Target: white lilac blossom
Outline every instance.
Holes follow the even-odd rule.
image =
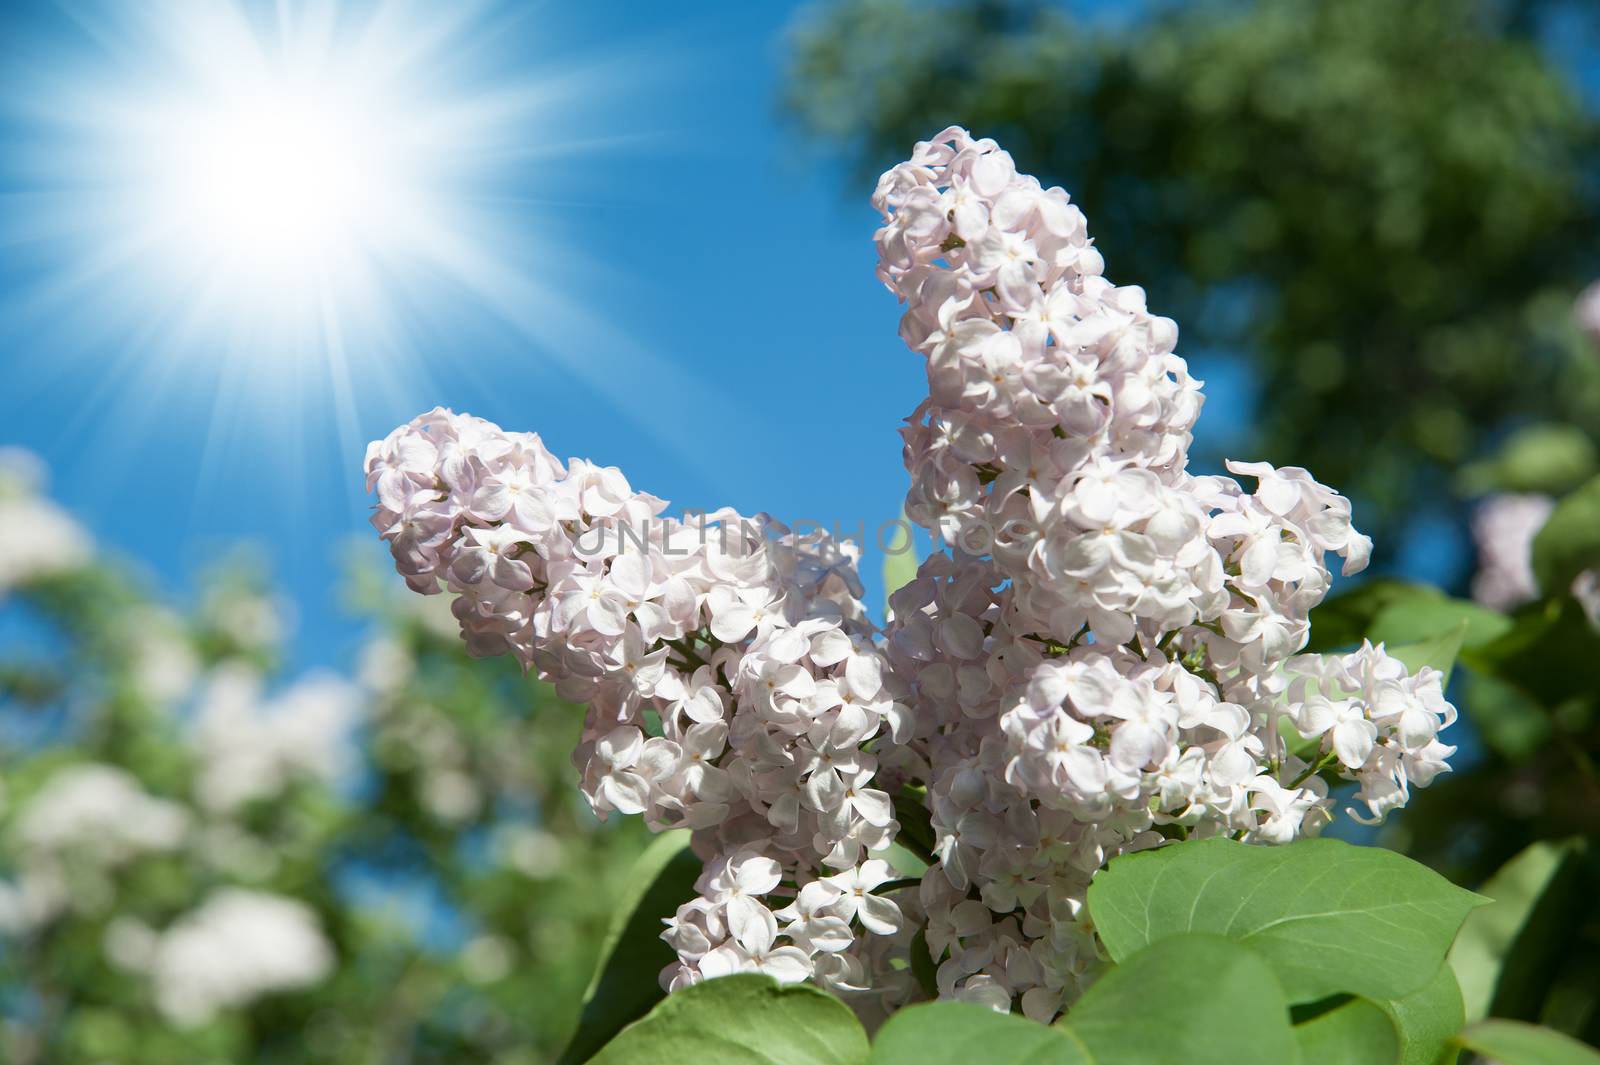
[[[188,811],[180,804],[151,795],[124,769],[98,763],[78,763],[56,770],[19,810],[12,828],[17,868],[10,882],[0,882],[0,930],[15,934],[45,924],[71,908],[92,911],[110,901],[112,891],[108,875],[118,867],[140,855],[173,851],[184,843],[192,826]]]
[[[22,850],[55,853],[79,849],[92,852],[102,862],[116,862],[140,853],[170,850],[180,845],[189,826],[187,813],[179,804],[150,795],[130,773],[117,767],[96,763],[69,765],[53,774],[28,802],[16,821],[17,842]]]
[[[312,909],[299,900],[252,890],[224,887],[159,933],[122,923],[107,930],[106,954],[125,966],[149,973],[159,1009],[172,1023],[187,1027],[206,1023],[222,1010],[244,1005],[265,994],[310,986],[322,980],[334,968],[334,954]]]
[[[1592,627],[1600,632],[1600,569],[1591,569],[1582,572],[1575,578],[1571,587],[1571,593],[1578,602]]]
[[[908,514],[946,544],[892,600],[892,623],[880,633],[863,616],[852,544],[750,529],[736,514],[664,519],[662,501],[633,491],[619,471],[551,457],[537,437],[436,409],[370,446],[365,469],[379,500],[374,522],[414,590],[449,593],[470,650],[512,654],[590,710],[576,760],[595,810],[641,814],[656,828],[688,826],[704,866],[697,897],[666,921],[679,961],[663,975],[670,989],[740,969],[817,982],[875,1014],[923,993],[906,960],[918,925],[936,965],[935,993],[1048,1020],[1074,999],[1103,963],[1084,900],[1091,877],[1118,853],[1216,834],[1269,845],[1318,831],[1334,811],[1328,780],[1353,780],[1369,817],[1380,818],[1442,770],[1451,751],[1436,736],[1455,717],[1432,670],[1412,674],[1378,645],[1331,657],[1299,654],[1332,579],[1324,556],[1337,554],[1347,575],[1365,567],[1372,544],[1352,527],[1350,502],[1300,469],[1232,462],[1229,477],[1191,475],[1186,455],[1203,397],[1176,353],[1177,326],[1147,311],[1143,291],[1106,282],[1082,213],[1062,191],[1020,174],[996,144],[950,128],[880,179],[879,277],[907,304],[900,335],[926,362],[929,393],[904,428]],[[933,863],[912,891],[882,860],[900,825],[892,799],[925,807],[935,840]]]
[[[200,605],[199,618],[203,625],[227,637],[239,652],[270,652],[279,646],[293,625],[292,605],[265,593],[247,581],[223,579],[212,582],[206,589]]]
[[[910,724],[861,603],[855,547],[732,513],[664,517],[665,502],[634,490],[619,471],[577,459],[558,463],[534,434],[508,433],[480,419],[435,409],[368,449],[367,478],[380,497],[375,521],[412,588],[426,593],[449,590],[468,648],[478,654],[509,653],[553,683],[562,697],[589,704],[586,728],[574,758],[595,813],[642,815],[657,829],[688,827],[705,865],[697,899],[678,910],[667,933],[681,959],[663,978],[673,988],[734,969],[760,969],[790,980],[814,978],[832,987],[856,986],[863,970],[854,934],[818,937],[786,915],[797,890],[808,887],[849,913],[840,926],[874,936],[898,929],[900,913],[890,898],[862,902],[835,880],[842,874],[876,875],[871,854],[887,848],[897,828],[889,796],[875,781],[880,755]]]
[[[247,665],[233,664],[215,669],[205,689],[189,736],[200,758],[195,786],[197,799],[210,811],[226,812],[254,800],[276,796],[296,778],[332,782],[350,762],[352,734],[364,705],[357,687],[332,675],[305,677],[273,698],[266,698],[261,675]]]
[[[130,684],[140,697],[155,706],[173,707],[191,693],[203,670],[203,665],[182,619],[164,607],[145,605],[128,610],[119,621],[119,638],[125,648],[130,670]]]
[[[909,515],[951,546],[895,596],[888,645],[893,672],[913,690],[913,736],[902,757],[922,759],[939,859],[919,891],[942,994],[1051,1019],[1100,966],[1084,903],[1089,879],[1114,855],[1176,839],[1222,834],[1273,844],[1318,831],[1333,809],[1324,775],[1356,780],[1371,816],[1380,817],[1439,771],[1451,750],[1434,737],[1454,716],[1431,670],[1414,676],[1377,646],[1342,657],[1296,656],[1309,635],[1308,615],[1330,589],[1325,554],[1340,555],[1346,575],[1365,568],[1371,542],[1352,528],[1350,503],[1300,469],[1230,462],[1229,471],[1256,484],[1189,473],[1186,454],[1201,405],[1200,386],[1175,351],[1177,326],[1148,312],[1142,290],[1109,283],[1082,214],[1061,189],[1044,189],[994,144],[951,128],[880,179],[879,277],[907,304],[900,335],[926,362],[930,395],[904,428]]]
[[[1584,289],[1574,302],[1573,312],[1574,320],[1579,328],[1593,343],[1600,344],[1600,282],[1594,282]]]
[[[1529,493],[1507,493],[1492,496],[1479,505],[1472,517],[1471,527],[1478,554],[1478,568],[1472,579],[1472,592],[1475,600],[1494,609],[1507,610],[1537,598],[1539,590],[1532,566],[1531,553],[1534,538],[1554,510],[1555,500],[1546,495]]]
[[[0,598],[19,585],[81,567],[89,560],[91,544],[87,532],[60,507],[38,495],[44,478],[42,463],[30,453],[17,449],[0,449]]]
[[[1471,581],[1474,600],[1495,609],[1509,610],[1538,598],[1541,592],[1533,568],[1532,552],[1534,539],[1554,511],[1557,502],[1547,495],[1507,493],[1492,496],[1480,504],[1472,519],[1472,531],[1478,551],[1478,568]],[[1593,627],[1600,631],[1600,570],[1591,569],[1578,573],[1567,590],[1577,601]]]

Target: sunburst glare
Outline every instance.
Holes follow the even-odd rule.
[[[419,340],[465,330],[465,318],[495,320],[521,338],[524,358],[545,357],[593,383],[649,356],[561,288],[564,277],[583,267],[580,252],[546,233],[548,170],[570,189],[580,147],[601,139],[580,116],[600,90],[627,80],[613,57],[584,66],[555,52],[526,12],[505,16],[493,5],[284,2],[131,6],[71,12],[88,44],[70,65],[56,57],[12,77],[27,90],[10,94],[25,133],[11,150],[16,179],[1,241],[38,250],[40,263],[9,303],[51,336],[72,332],[98,362],[84,397],[85,421],[137,406],[151,419],[151,398],[165,388],[205,394],[215,435],[252,410],[280,426],[332,416],[347,447],[357,445],[357,399],[422,391],[428,371]],[[539,276],[559,262],[563,277]],[[482,368],[451,365],[452,375]]]

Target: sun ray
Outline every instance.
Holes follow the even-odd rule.
[[[637,75],[640,64],[609,56],[573,59],[550,49],[533,60],[496,53],[510,23],[499,4],[305,1],[107,5],[69,10],[79,38],[75,53],[30,59],[5,107],[19,135],[7,159],[0,241],[29,282],[0,298],[6,332],[39,339],[76,358],[28,367],[30,379],[70,379],[82,392],[80,430],[130,432],[153,423],[165,403],[186,402],[208,423],[200,468],[217,470],[215,450],[256,433],[296,435],[305,422],[320,423],[343,453],[361,447],[362,402],[422,394],[440,353],[437,338],[468,317],[492,318],[522,341],[519,352],[471,353],[471,366],[445,372],[490,374],[493,360],[539,360],[603,396],[647,372],[664,383],[647,398],[618,398],[615,412],[676,450],[683,445],[659,428],[659,403],[716,403],[726,418],[739,419],[739,405],[648,348],[564,282],[581,250],[559,246],[541,214],[572,209],[538,180],[542,170],[573,172],[586,155],[627,137],[578,118],[589,100]],[[269,456],[289,453],[288,439],[266,446]]]

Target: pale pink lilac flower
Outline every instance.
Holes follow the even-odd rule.
[[[1187,452],[1203,396],[1176,349],[1176,324],[1149,312],[1142,289],[1111,285],[1078,206],[1017,170],[997,144],[949,128],[883,176],[877,187],[879,276],[906,304],[900,335],[925,361],[929,392],[902,430],[911,482],[905,510],[943,545],[892,598],[892,623],[881,633],[865,617],[854,545],[725,512],[669,518],[664,501],[634,490],[619,471],[552,457],[536,437],[437,409],[368,449],[367,480],[380,501],[373,521],[412,588],[449,594],[470,650],[513,656],[590,709],[575,761],[597,812],[639,812],[653,828],[687,827],[704,866],[695,897],[668,917],[665,935],[679,959],[662,977],[671,990],[734,970],[813,980],[875,1016],[923,993],[906,963],[915,931],[925,925],[939,995],[1050,1020],[1105,966],[1084,904],[1090,879],[1113,857],[1187,836],[1279,843],[1318,831],[1333,810],[1325,776],[1356,781],[1369,816],[1380,818],[1448,766],[1439,733],[1455,716],[1431,670],[1413,674],[1377,646],[1333,656],[1304,655],[1310,612],[1330,591],[1330,553],[1348,575],[1366,567],[1372,544],[1352,526],[1350,502],[1299,468],[1232,462],[1229,477],[1190,474]],[[936,858],[913,892],[899,884],[883,859],[899,830],[896,803],[925,804]]]

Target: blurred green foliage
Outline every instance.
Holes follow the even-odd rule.
[[[101,558],[0,589],[0,605],[43,639],[0,654],[0,775],[7,793],[0,814],[0,884],[8,902],[0,938],[0,1060],[17,1065],[261,1063],[530,1063],[551,1060],[569,1035],[624,879],[647,834],[639,823],[598,825],[582,801],[569,760],[581,719],[508,661],[468,659],[443,598],[420,599],[377,570],[354,565],[350,601],[372,626],[353,689],[362,707],[348,741],[354,761],[325,778],[303,772],[236,808],[207,803],[201,782],[208,752],[196,738],[195,708],[210,678],[241,669],[270,680],[277,669],[275,639],[284,625],[269,588],[239,560],[207,580],[199,605],[184,611],[151,592],[124,562]],[[116,959],[113,939],[125,927],[170,928],[217,889],[231,886],[285,896],[310,906],[335,958],[327,978],[302,988],[263,994],[197,1021],[165,1012],[150,974]],[[97,841],[52,856],[43,869],[51,904],[20,918],[18,900],[42,870],[22,827],[33,796],[67,767],[93,763],[126,771],[149,795],[181,809],[187,828],[180,845],[119,855]]]
[[[1332,598],[1312,612],[1312,650],[1329,650],[1361,640],[1424,641],[1448,637],[1460,643],[1452,698],[1468,711],[1481,749],[1427,789],[1414,791],[1404,812],[1386,827],[1380,839],[1496,899],[1497,905],[1470,919],[1452,957],[1468,994],[1468,1021],[1487,1016],[1537,1023],[1600,1044],[1600,861],[1585,840],[1600,838],[1600,686],[1594,681],[1594,663],[1600,659],[1600,602],[1586,588],[1578,598],[1570,569],[1600,566],[1600,546],[1593,523],[1550,520],[1533,542],[1532,566],[1551,575],[1538,598],[1506,614],[1444,595],[1424,585],[1375,580]],[[1583,508],[1597,485],[1593,481],[1566,496],[1556,514]],[[1460,743],[1458,728],[1444,735]]]
[[[1470,0],[1273,0],[1104,8],[1093,21],[1034,0],[838,0],[820,7],[796,27],[788,103],[807,128],[871,173],[906,156],[912,144],[955,122],[999,141],[1025,170],[1064,187],[1084,206],[1113,280],[1147,288],[1152,308],[1179,320],[1185,351],[1203,377],[1214,354],[1245,356],[1259,392],[1248,456],[1306,468],[1356,498],[1361,526],[1392,550],[1398,524],[1421,509],[1456,507],[1449,471],[1491,450],[1505,433],[1529,421],[1556,421],[1589,438],[1600,428],[1600,360],[1572,323],[1573,296],[1600,272],[1600,186],[1595,182],[1599,125],[1572,82],[1534,41],[1548,5]]]

